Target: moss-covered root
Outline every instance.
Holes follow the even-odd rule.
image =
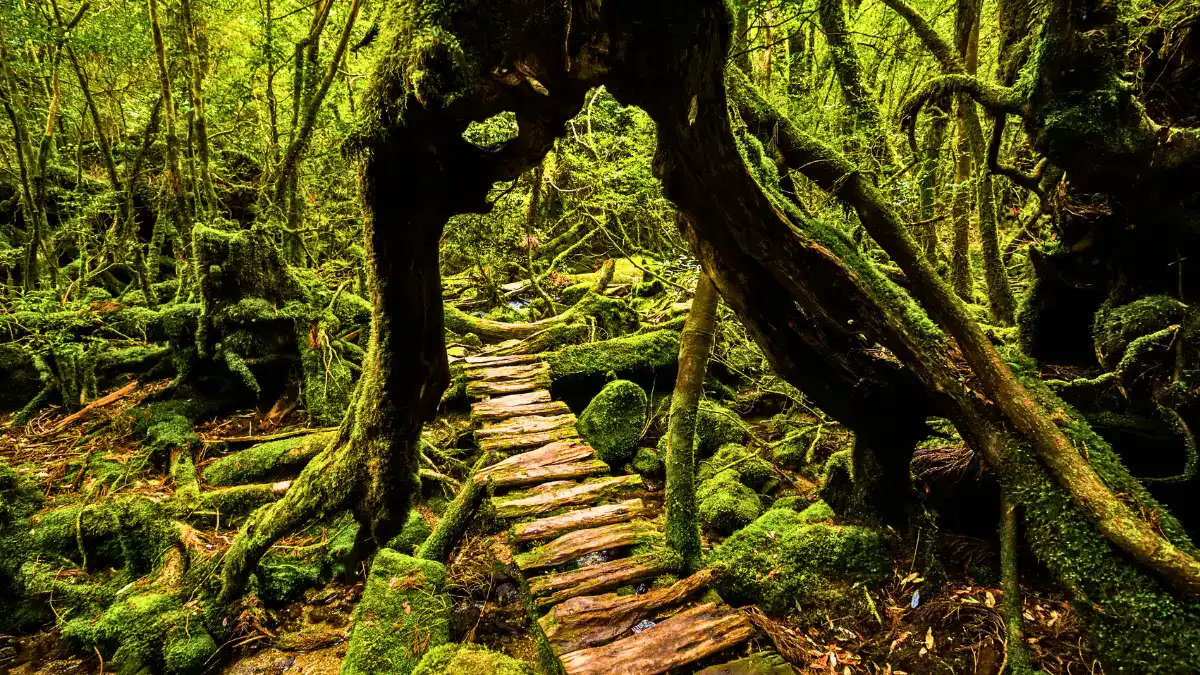
[[[451,603],[445,588],[447,574],[445,566],[437,562],[415,558],[384,548],[379,551],[373,563],[362,598],[355,610],[353,634],[340,672],[344,675],[373,675],[377,673],[404,675],[411,673],[426,652],[449,642],[449,614]]]
[[[203,473],[205,481],[210,486],[228,486],[256,482],[301,470],[313,457],[336,438],[336,432],[330,431],[262,443],[241,451],[224,456],[206,467]]]
[[[87,651],[96,650],[120,673],[160,672],[169,675],[189,675],[201,672],[208,661],[218,650],[216,643],[195,615],[199,610],[184,606],[180,600],[170,595],[146,594],[124,598],[115,602],[99,617],[78,617],[64,624],[63,633],[66,638]]]
[[[420,661],[412,675],[535,675],[535,670],[527,663],[493,651],[481,646],[451,643],[431,649]]]
[[[475,474],[493,461],[491,453],[486,453],[476,463],[464,485],[446,511],[434,530],[421,546],[417,558],[445,563],[454,547],[465,533],[474,515],[487,491],[487,482],[475,480]]]
[[[250,576],[267,550],[279,539],[325,513],[331,513],[347,506],[361,484],[358,478],[360,468],[351,456],[352,444],[338,444],[323,451],[309,463],[281,500],[254,513],[240,531],[225,556],[221,590],[216,607],[231,607],[242,593]]]
[[[1002,496],[1001,501],[1000,541],[1001,559],[1001,581],[1003,593],[1003,609],[1005,622],[1009,670],[1010,675],[1030,675],[1034,672],[1028,647],[1025,643],[1022,626],[1021,592],[1019,583],[1018,562],[1018,505],[1006,496]]]

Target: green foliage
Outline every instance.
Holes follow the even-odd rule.
[[[578,418],[577,427],[584,440],[595,449],[598,458],[614,467],[620,467],[632,460],[644,427],[648,408],[648,401],[645,391],[635,383],[627,380],[617,380],[607,384],[592,400]]]
[[[353,634],[340,671],[345,675],[362,675],[385,672],[408,675],[427,652],[448,642],[450,599],[445,592],[446,568],[441,563],[414,558],[386,548],[379,551],[374,560],[361,601],[355,608]]]

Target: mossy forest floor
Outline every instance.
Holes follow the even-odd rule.
[[[878,531],[887,548],[891,568],[871,580],[816,579],[805,596],[812,604],[774,607],[746,605],[760,634],[728,659],[750,651],[774,649],[804,673],[998,673],[1004,661],[1002,594],[996,581],[997,556],[985,540],[947,535],[941,545],[949,580],[934,588],[914,570],[913,555],[885,528]],[[272,552],[276,564],[291,557],[298,565],[293,578],[272,574],[274,588],[261,590],[262,604],[243,613],[234,637],[209,656],[204,672],[244,673],[339,673],[353,626],[353,610],[363,593],[367,564],[347,569],[324,562],[309,570],[299,569],[321,558],[337,534],[328,523],[277,543]],[[35,482],[46,498],[42,512],[78,503],[102,503],[126,494],[167,503],[178,489],[163,467],[140,465],[144,457],[130,420],[139,414],[145,397],[166,385],[166,381],[144,383],[85,416],[72,418],[56,406],[46,409],[24,426],[7,425],[0,437],[0,458]],[[455,549],[448,563],[450,641],[478,644],[538,667],[537,647],[515,576],[502,572],[506,533],[490,532],[486,517],[479,519]],[[849,435],[815,415],[793,409],[786,418],[749,415],[735,418],[770,475],[753,489],[764,523],[777,510],[802,510],[821,497],[827,465],[835,465]],[[1037,664],[1047,673],[1100,673],[1065,598],[1040,589],[1038,570],[1030,568],[1023,601],[1026,635]],[[54,674],[116,672],[97,648],[88,653],[49,620],[20,635],[0,635],[0,668],[9,672]],[[202,443],[197,466],[201,474],[225,453],[254,446],[252,438],[286,437],[309,429],[302,408],[280,414],[286,403],[209,420],[195,429]],[[215,560],[230,545],[241,519],[215,516],[205,522],[193,518],[186,538],[190,556]],[[431,426],[431,440],[449,447],[471,444],[463,410],[452,409]],[[417,517],[433,527],[453,496],[453,486],[430,483],[416,508]],[[644,488],[637,493],[653,513],[661,510],[662,476],[646,459],[654,454],[646,449],[632,463],[645,474]],[[934,445],[924,457],[940,470],[964,460],[952,444]],[[719,561],[725,535],[705,529],[705,551]],[[660,387],[649,400],[652,433],[665,398]],[[842,522],[821,506],[822,527],[842,528]],[[769,572],[755,582],[766,589],[783,583]],[[754,537],[755,523],[733,537]],[[768,539],[785,536],[770,530]],[[726,403],[737,410],[737,397]],[[636,586],[622,592],[645,592]],[[54,597],[45,598],[53,612]]]

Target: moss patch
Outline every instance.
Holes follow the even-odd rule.
[[[224,456],[206,467],[204,471],[204,480],[211,486],[226,486],[261,481],[284,473],[300,471],[335,435],[335,431],[279,440],[260,444],[239,452]]]
[[[406,675],[411,672],[426,652],[449,642],[449,611],[451,603],[445,588],[447,574],[445,566],[436,562],[414,558],[386,548],[380,550],[373,563],[362,599],[355,610],[353,633],[341,672],[345,675],[388,673]]]
[[[758,490],[776,475],[771,464],[744,446],[734,443],[723,444],[710,460],[701,463],[698,475],[699,480],[704,481],[727,469],[732,469],[737,472],[742,483],[753,489]]]
[[[742,483],[742,478],[736,469],[725,469],[701,482],[697,491],[700,520],[705,527],[723,534],[730,534],[748,524],[760,515],[762,507],[760,498],[753,490]]]
[[[200,673],[205,663],[217,650],[216,642],[204,629],[197,609],[184,607],[180,600],[168,595],[146,594],[119,599],[97,618],[82,617],[68,621],[63,627],[64,637],[88,651],[98,649],[119,673],[137,673],[145,669],[170,675]]]
[[[696,445],[697,455],[703,457],[711,456],[724,445],[731,443],[744,443],[748,434],[742,426],[738,415],[725,407],[706,399],[700,402],[697,420]]]
[[[558,351],[543,354],[543,359],[550,364],[552,376],[556,378],[592,375],[603,375],[609,372],[621,374],[673,366],[677,360],[679,345],[679,332],[661,330],[638,335],[633,335],[563,348]]]
[[[535,675],[536,670],[527,663],[476,645],[452,644],[445,644],[429,651],[413,671],[413,675]]]

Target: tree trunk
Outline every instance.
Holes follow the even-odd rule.
[[[705,273],[700,272],[692,303],[680,340],[677,377],[671,401],[666,462],[666,519],[665,532],[668,545],[683,557],[684,573],[690,573],[701,565],[701,544],[696,495],[696,461],[694,444],[697,422],[697,412],[715,332],[718,298],[715,286]]]
[[[210,174],[210,152],[203,90],[204,64],[199,52],[197,37],[197,23],[191,9],[191,0],[181,0],[181,9],[185,39],[184,43],[190,75],[188,93],[194,113],[195,133],[199,156],[200,177],[196,201],[202,212],[211,217],[217,206],[217,198]]]
[[[191,242],[192,218],[188,209],[181,170],[179,144],[175,121],[175,110],[171,88],[170,74],[166,60],[164,43],[158,15],[157,0],[148,0],[148,8],[159,76],[165,139],[165,167],[167,188],[173,199],[174,205],[173,217],[175,228],[174,236],[176,257],[179,261],[192,259]],[[187,298],[192,282],[185,273],[180,274],[178,296]],[[158,254],[157,248],[151,247],[152,256]],[[188,266],[184,265],[185,272]]]

